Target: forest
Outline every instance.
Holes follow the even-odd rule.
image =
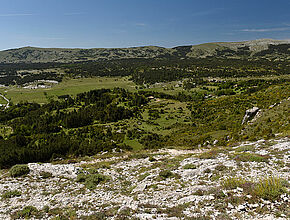
[[[213,58],[195,59],[191,58],[181,59],[170,58],[148,59],[126,59],[82,62],[67,64],[57,63],[21,64],[0,64],[0,84],[9,85],[21,85],[38,80],[55,80],[61,82],[64,77],[99,77],[130,76],[133,81],[139,85],[148,84],[152,84],[160,82],[166,82],[188,78],[215,77],[257,77],[262,76],[285,75],[289,74],[290,70],[289,62],[283,61],[275,61],[263,59],[252,61],[241,59],[229,59]],[[34,74],[27,71],[36,70],[41,71],[41,74]],[[19,73],[20,69],[23,72]],[[57,73],[55,69],[59,70]]]

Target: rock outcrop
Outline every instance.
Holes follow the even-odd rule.
[[[246,110],[245,116],[244,117],[242,123],[243,124],[255,117],[255,116],[259,111],[260,109],[257,107],[253,107],[253,108]]]
[[[222,150],[215,156],[211,155],[211,149],[182,150],[165,149],[154,152],[148,152],[148,157],[130,157],[124,158],[123,154],[116,153],[113,157],[103,158],[104,154],[95,156],[94,160],[83,161],[72,164],[65,164],[63,160],[60,164],[42,164],[32,163],[28,164],[31,171],[27,176],[12,178],[7,175],[7,170],[1,170],[0,192],[4,198],[0,200],[0,219],[106,219],[157,219],[162,220],[173,219],[223,219],[290,219],[287,208],[290,198],[288,193],[279,194],[273,201],[262,198],[255,198],[248,192],[256,181],[266,177],[276,177],[285,180],[285,190],[289,191],[289,153],[290,139],[286,137],[281,139],[269,140],[261,140],[254,142],[245,142]],[[82,182],[76,182],[76,177],[79,172],[90,171],[90,169],[107,176],[108,180],[97,185],[95,189],[89,190]],[[170,170],[171,175],[165,178],[160,176],[161,171]],[[238,154],[253,157],[240,160],[233,157]],[[42,172],[48,172],[53,174],[44,178]],[[154,155],[155,160],[150,162],[149,158]],[[229,187],[224,187],[225,183],[230,184]],[[231,178],[231,182],[224,181]],[[241,184],[235,186],[236,182]]]

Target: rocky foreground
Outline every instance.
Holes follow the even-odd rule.
[[[1,170],[0,191],[2,197],[0,204],[0,219],[134,219],[289,219],[289,178],[290,160],[289,155],[290,139],[286,137],[281,139],[243,143],[237,146],[219,147],[208,147],[207,149],[181,150],[170,149],[133,154],[123,153],[104,153],[93,157],[76,160],[59,160],[52,164],[28,164],[30,171],[28,175],[15,178],[9,176],[8,170]],[[88,180],[90,176],[94,176],[93,181]]]

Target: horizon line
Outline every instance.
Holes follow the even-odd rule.
[[[27,48],[46,49],[69,49],[74,50],[72,49],[79,50],[98,49],[127,49],[131,48],[150,47],[157,47],[161,48],[170,49],[177,47],[184,46],[196,46],[205,44],[216,43],[241,43],[251,41],[267,40],[278,41],[282,41],[289,42],[290,44],[290,39],[282,39],[262,38],[256,38],[258,39],[251,40],[231,41],[216,41],[208,42],[193,44],[180,44],[175,46],[167,47],[155,45],[140,45],[136,46],[120,47],[53,47],[31,46],[29,45],[25,46],[13,47],[5,49],[0,49],[0,52],[12,50],[22,49]]]

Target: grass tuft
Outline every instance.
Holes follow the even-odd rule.
[[[285,182],[281,179],[276,177],[266,177],[268,178],[261,179],[257,184],[254,190],[254,193],[258,196],[264,199],[273,201],[279,198],[282,194],[287,193],[287,191],[283,183]]]
[[[239,177],[230,177],[228,178],[223,180],[222,182],[222,186],[227,189],[237,189],[235,188],[240,187],[246,183],[246,180],[243,179]]]

